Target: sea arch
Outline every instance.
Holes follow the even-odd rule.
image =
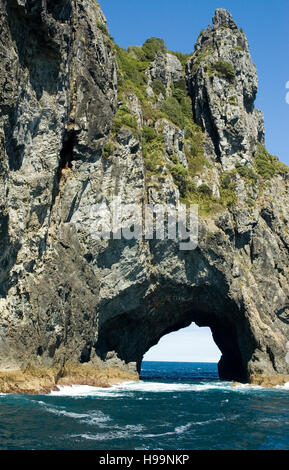
[[[202,286],[195,288],[167,285],[149,297],[144,299],[142,305],[136,310],[125,312],[108,319],[100,316],[98,340],[95,346],[97,355],[104,360],[113,350],[126,364],[135,363],[138,372],[140,372],[143,358],[147,351],[159,342],[162,337],[180,329],[188,327],[193,322],[200,327],[210,327],[213,338],[222,355],[218,365],[220,379],[248,382],[248,363],[254,351],[254,339],[250,333],[245,317],[240,314],[240,310],[228,296],[224,296],[218,291],[209,286]]]

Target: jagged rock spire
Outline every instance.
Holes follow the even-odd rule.
[[[213,18],[213,24],[214,30],[216,30],[221,27],[228,27],[231,29],[238,29],[237,25],[232,16],[226,9],[220,8],[221,9],[217,9]]]
[[[213,148],[209,152],[219,160],[225,170],[232,170],[237,163],[251,165],[258,141],[264,142],[264,124],[262,114],[253,107],[257,93],[258,83],[256,68],[251,59],[246,35],[237,26],[230,13],[223,9],[218,9],[213,19],[214,29],[209,28],[201,33],[195,47],[195,52],[188,66],[188,84],[192,98],[196,122],[206,131]]]

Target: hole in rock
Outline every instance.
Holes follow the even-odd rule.
[[[231,312],[227,317],[204,311],[200,313],[188,309],[184,307],[176,309],[176,304],[171,305],[165,304],[160,306],[155,303],[154,307],[159,309],[149,314],[136,316],[135,312],[117,315],[111,318],[101,318],[98,341],[94,344],[95,352],[102,360],[106,360],[107,354],[113,352],[116,356],[127,364],[134,363],[139,373],[146,361],[187,362],[211,362],[218,363],[216,374],[222,380],[248,383],[248,376],[247,365],[254,349],[254,343],[249,341],[250,337],[246,324],[232,321],[234,310],[231,305],[225,305],[223,312]]]
[[[63,145],[60,154],[60,168],[61,170],[67,168],[72,168],[72,162],[74,159],[74,149],[76,142],[77,139],[75,130],[69,130],[71,131],[67,131],[64,137],[63,141]]]
[[[188,327],[166,335],[161,338],[158,344],[150,348],[150,349],[144,356],[142,363],[141,375],[146,376],[146,368],[148,362],[177,363],[206,363],[215,364],[214,368],[217,372],[217,366],[222,354],[220,350],[214,341],[210,327],[199,327],[193,323]]]

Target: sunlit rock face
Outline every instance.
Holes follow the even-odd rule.
[[[213,19],[213,26],[201,32],[197,42],[193,56],[188,66],[189,84],[193,100],[195,119],[206,131],[212,142],[215,153],[225,170],[232,170],[237,162],[246,165],[252,164],[252,159],[257,147],[257,142],[264,143],[264,124],[262,114],[253,107],[256,96],[258,84],[256,68],[251,59],[247,39],[243,31],[238,28],[230,13],[223,9],[218,9]]]
[[[269,170],[257,164],[256,148],[264,138],[262,115],[254,109],[257,84],[256,70],[250,59],[246,37],[237,27],[230,14],[224,10],[217,10],[212,27],[201,33],[193,55],[185,68],[173,54],[159,51],[153,61],[139,55],[136,76],[128,81],[115,56],[116,48],[107,32],[104,18],[98,6],[90,0],[72,1],[1,0],[0,76],[0,224],[0,371],[49,369],[54,382],[64,379],[66,371],[82,366],[80,377],[84,380],[83,368],[118,369],[128,376],[139,370],[143,356],[163,335],[189,325],[192,321],[211,328],[214,339],[223,354],[219,366],[220,378],[255,382],[259,376],[275,376],[289,374],[286,344],[289,335],[288,180],[287,169],[264,153]],[[111,202],[116,195],[124,203],[155,203],[176,205],[179,200],[200,203],[199,242],[196,250],[180,251],[178,242],[171,240],[98,240],[92,230],[96,204]],[[186,119],[172,113],[178,100],[186,111]],[[191,108],[202,129],[198,131],[190,115]],[[164,87],[163,94],[156,91],[156,78]]]

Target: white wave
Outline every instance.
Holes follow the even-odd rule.
[[[145,438],[149,438],[162,437],[170,435],[175,435],[176,433],[176,431],[168,431],[170,432],[155,434],[143,434],[142,437]]]
[[[280,386],[280,385],[275,386],[274,388],[278,389],[289,390],[289,382],[284,383],[286,384]]]
[[[51,407],[47,407],[46,410],[50,412],[59,416],[62,416],[78,420],[83,423],[85,423],[91,425],[102,425],[107,422],[112,420],[110,417],[103,414],[102,412],[98,411],[93,411],[89,413],[81,413],[69,412],[64,410],[56,409]]]
[[[70,435],[69,438],[73,438],[77,440],[82,439],[97,441],[105,441],[119,439],[126,439],[139,436],[143,437],[142,433],[144,429],[142,425],[128,425],[123,428],[117,429],[117,427],[115,431],[111,431],[106,433],[93,434],[87,433],[74,435]]]
[[[226,417],[210,419],[211,420],[201,421],[193,423],[193,425],[201,426],[203,425],[210,424],[215,422],[224,421],[231,421],[240,416],[239,415],[232,417],[229,418],[229,419]]]
[[[231,382],[227,382],[217,381],[194,384],[186,383],[169,383],[159,382],[133,381],[131,382],[126,382],[106,388],[95,387],[80,385],[64,386],[60,386],[58,391],[52,391],[49,395],[56,396],[64,396],[81,397],[92,396],[104,398],[107,397],[123,397],[130,396],[130,393],[135,392],[149,393],[192,392],[198,392],[214,390],[225,390],[228,392],[248,392],[256,390],[267,390],[259,386],[253,386],[249,384],[241,384],[233,387]],[[285,388],[289,389],[289,383],[279,388]]]
[[[185,432],[189,429],[195,424],[193,423],[188,423],[188,424],[180,426],[175,428],[175,433],[180,434],[184,433]]]
[[[111,418],[100,411],[99,410],[95,410],[88,413],[79,413],[68,411],[66,411],[65,407],[61,406],[54,406],[50,404],[40,401],[34,400],[32,401],[40,405],[48,412],[54,414],[58,416],[62,416],[77,420],[84,423],[91,425],[95,425],[102,426],[109,421],[111,421]]]
[[[59,390],[51,391],[49,395],[54,396],[86,396],[94,393],[99,390],[104,390],[103,388],[99,388],[91,386],[83,385],[73,385],[69,386],[58,386]]]
[[[231,383],[230,387],[230,391],[243,392],[248,392],[252,391],[261,390],[266,391],[266,389],[261,386],[257,385],[247,384],[242,384],[234,385],[234,387]]]
[[[136,424],[138,425],[126,425],[124,429],[127,430],[129,430],[131,432],[136,432],[138,433],[143,431],[144,430],[144,426],[140,424]]]
[[[231,421],[236,419],[240,417],[240,415],[234,415],[229,418],[225,417],[216,418],[208,420],[196,422],[191,422],[184,425],[179,426],[174,429],[174,431],[169,431],[164,433],[148,434],[143,434],[144,439],[145,438],[150,438],[161,437],[171,435],[179,435],[184,433],[190,429],[195,427],[196,426],[201,426],[209,424],[216,422],[225,421]]]

